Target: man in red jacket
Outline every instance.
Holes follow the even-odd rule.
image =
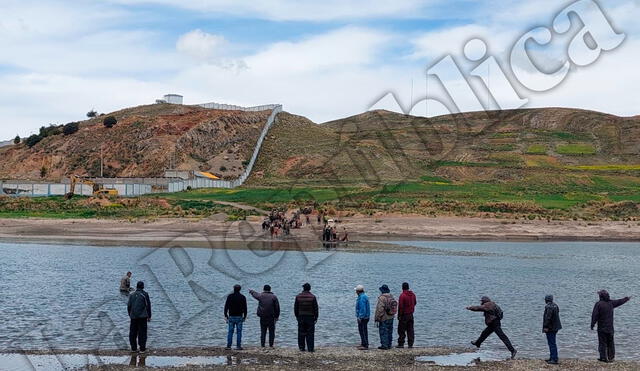
[[[402,285],[403,291],[399,297],[398,304],[398,343],[397,348],[404,348],[405,336],[407,339],[408,347],[411,348],[413,347],[415,335],[414,334],[414,319],[413,315],[417,302],[415,294],[409,289],[409,284],[405,281]]]

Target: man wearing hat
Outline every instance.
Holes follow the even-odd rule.
[[[312,286],[308,283],[303,284],[303,292],[302,292],[296,296],[294,306],[294,314],[298,322],[298,343],[300,351],[305,351],[314,352],[314,341],[315,323],[317,322],[319,311],[317,300],[315,296],[310,291]]]
[[[355,310],[358,326],[358,330],[360,335],[361,341],[361,346],[357,348],[360,350],[367,350],[369,346],[368,337],[368,324],[370,317],[370,305],[368,297],[365,293],[364,286],[362,285],[356,285],[355,290],[357,295],[356,306]]]
[[[550,353],[550,356],[546,363],[553,364],[557,364],[559,363],[556,339],[557,332],[562,328],[559,313],[559,308],[553,299],[553,295],[545,295],[545,308],[543,316],[543,331],[546,335],[547,340]]]
[[[391,349],[393,334],[393,321],[398,308],[398,304],[394,297],[390,293],[388,285],[384,284],[379,289],[381,294],[378,298],[375,314],[375,318],[376,324],[379,329],[379,331],[381,346],[377,349],[386,350]]]

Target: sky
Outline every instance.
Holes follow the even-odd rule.
[[[29,135],[44,125],[82,120],[90,109],[106,113],[127,107],[151,103],[169,92],[184,95],[186,104],[213,102],[243,105],[282,104],[285,111],[301,115],[319,123],[361,113],[374,107],[431,116],[452,111],[446,104],[424,101],[425,94],[442,95],[445,86],[452,91],[468,92],[467,85],[473,86],[474,96],[461,94],[453,100],[458,111],[503,108],[560,106],[589,109],[625,116],[640,115],[640,76],[636,67],[640,53],[639,0],[581,1],[580,5],[597,4],[615,32],[607,34],[600,23],[598,44],[617,45],[584,67],[572,62],[571,35],[580,35],[581,21],[571,22],[571,30],[563,35],[551,33],[551,43],[528,43],[524,49],[540,70],[550,73],[568,63],[566,77],[550,90],[540,92],[528,88],[549,80],[523,61],[523,57],[510,59],[512,47],[533,28],[544,40],[544,27],[553,30],[555,19],[563,19],[562,10],[575,2],[552,0],[521,1],[509,0],[268,0],[256,1],[234,0],[1,0],[0,5],[0,117],[0,140]],[[462,73],[457,75],[451,64],[442,70],[439,81],[426,78],[426,70],[450,55]],[[528,84],[501,85],[516,70],[527,76]],[[483,70],[493,94],[491,99],[480,77],[469,77],[473,70]],[[492,67],[478,67],[487,57],[498,62]],[[591,56],[590,50],[576,48],[573,55]],[[588,44],[589,35],[577,41]]]

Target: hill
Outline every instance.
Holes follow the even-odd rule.
[[[270,112],[249,112],[206,109],[194,106],[155,104],[125,109],[78,123],[79,130],[69,135],[62,134],[62,127],[43,128],[46,137],[30,148],[24,141],[19,145],[0,148],[0,179],[37,179],[44,178],[57,180],[70,174],[100,176],[100,157],[104,158],[104,177],[147,177],[162,176],[165,169],[169,167],[187,170],[211,171],[223,177],[235,178],[241,173],[255,146],[256,142]],[[113,116],[119,121],[113,128],[103,126],[104,117]]]
[[[640,117],[625,118],[591,111],[560,108],[546,108],[457,114],[427,119],[385,111],[374,111],[318,125],[298,116],[281,114],[265,142],[253,180],[254,184],[276,184],[284,181],[306,183],[312,182],[328,183],[384,184],[389,182],[419,179],[425,176],[438,176],[454,181],[482,180],[487,181],[523,179],[540,173],[585,170],[603,170],[629,172],[635,175],[640,171]]]

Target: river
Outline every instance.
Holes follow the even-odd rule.
[[[236,282],[241,284],[249,305],[249,317],[244,327],[244,345],[259,345],[259,323],[255,315],[256,301],[248,297],[248,288],[260,289],[268,282],[280,299],[282,315],[277,328],[276,346],[295,346],[297,341],[293,302],[303,283],[310,282],[319,301],[320,315],[316,330],[316,344],[321,345],[356,345],[359,340],[354,316],[355,286],[363,283],[374,307],[380,284],[388,284],[396,298],[404,281],[409,282],[418,299],[415,316],[416,346],[441,346],[466,347],[483,329],[482,314],[464,310],[465,306],[478,304],[481,295],[491,296],[504,310],[503,328],[523,357],[546,357],[548,353],[541,326],[545,294],[553,294],[560,308],[563,327],[558,337],[561,358],[597,357],[597,335],[589,329],[591,311],[597,298],[596,290],[606,288],[614,298],[638,293],[640,243],[556,242],[552,243],[438,242],[405,241],[393,243],[435,249],[440,254],[396,253],[265,251],[185,248],[161,249],[126,247],[97,247],[1,243],[0,251],[0,351],[27,349],[112,349],[127,347],[128,322],[125,296],[118,292],[119,279],[129,270],[133,272],[133,281],[144,280],[152,300],[153,318],[149,328],[149,348],[225,346],[226,327],[222,313],[225,296]],[[637,298],[616,310],[616,346],[618,359],[639,359],[640,308]],[[507,355],[498,339],[492,335],[484,347],[489,351]],[[370,324],[370,342],[378,346],[376,329]]]

